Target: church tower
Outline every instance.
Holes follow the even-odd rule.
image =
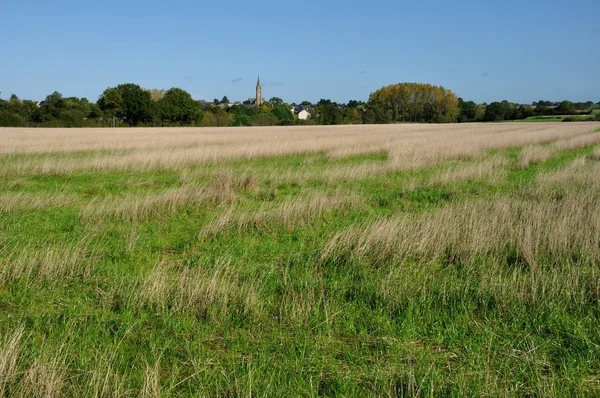
[[[256,95],[255,106],[257,107],[263,104],[262,91],[262,87],[260,81],[260,76],[258,76],[258,78],[256,88]]]

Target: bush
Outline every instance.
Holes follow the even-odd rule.
[[[233,125],[234,126],[250,126],[251,121],[249,116],[246,115],[236,114],[234,118]]]
[[[580,117],[567,117],[562,120],[564,122],[587,122],[600,120],[599,115],[595,116],[597,117],[588,117],[584,118]]]
[[[0,111],[0,126],[5,127],[25,127],[28,125],[28,121],[22,116],[18,114],[7,111]]]

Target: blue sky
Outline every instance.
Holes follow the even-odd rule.
[[[506,99],[512,101],[529,103],[536,100],[600,101],[600,0],[558,1],[423,1],[381,1],[326,0],[322,2],[254,1],[132,0],[76,1],[0,0],[0,92],[4,100],[14,92],[21,98],[40,100],[56,89],[66,96],[86,97],[94,102],[105,88],[132,81],[146,88],[182,87],[198,99],[211,99],[225,95],[231,100],[243,100],[253,96],[256,77],[260,73],[265,97],[278,96],[289,102],[327,98],[340,102],[368,99],[369,93],[385,85],[400,82],[425,82],[449,88],[463,98],[483,102]]]

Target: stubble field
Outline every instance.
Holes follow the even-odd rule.
[[[265,128],[79,129],[0,129],[0,396],[384,396],[584,396],[600,394],[600,131],[600,123],[513,123],[505,124],[405,125]]]

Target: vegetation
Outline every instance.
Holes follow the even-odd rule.
[[[592,396],[600,394],[600,300],[600,213],[596,212],[600,194],[600,136],[597,123],[491,124],[351,126],[241,129],[108,129],[99,134],[93,129],[0,129],[0,396]],[[165,107],[174,102],[189,103],[188,96],[164,92]],[[119,111],[118,90],[106,96],[105,109]],[[134,86],[129,88],[141,104],[147,103]]]
[[[367,102],[352,100],[345,104],[322,99],[315,104],[303,100],[300,105],[311,114],[310,120],[300,120],[292,110],[297,109],[297,104],[289,104],[279,97],[273,97],[259,107],[254,107],[250,101],[231,103],[227,96],[208,102],[193,99],[189,93],[179,88],[172,88],[168,90],[145,89],[135,84],[129,83],[106,89],[100,96],[96,104],[76,97],[65,98],[58,92],[52,93],[39,103],[27,100],[20,100],[14,93],[8,101],[0,100],[0,126],[9,127],[116,127],[127,126],[158,127],[181,126],[204,126],[208,127],[298,125],[383,124],[402,122],[422,123],[495,122],[519,120],[532,121],[587,121],[598,120],[596,105],[592,101],[575,103],[568,101],[558,103],[539,101],[529,105],[517,104],[506,101],[479,104],[459,98],[451,91],[444,88],[427,84],[403,83],[386,86],[372,93]]]
[[[441,87],[433,86],[428,84],[408,83],[402,83],[384,87],[372,93],[369,99],[370,103],[382,108],[387,112],[391,114],[391,120],[399,122],[409,121],[418,122],[442,122],[444,123],[455,122],[459,113],[458,99],[454,93]]]

